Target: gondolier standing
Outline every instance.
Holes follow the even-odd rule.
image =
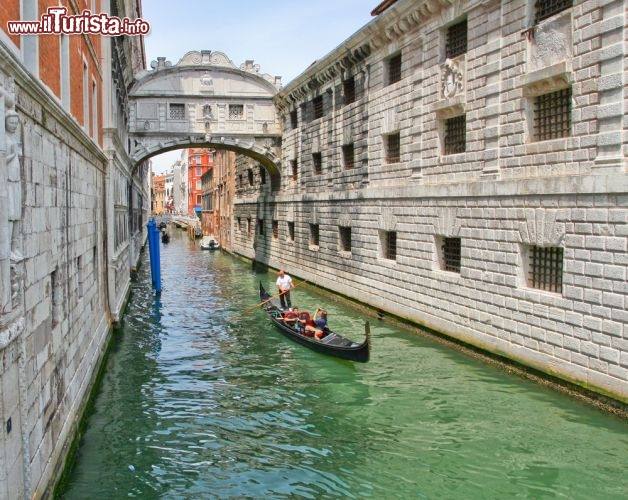
[[[279,275],[276,282],[280,295],[280,300],[282,309],[291,308],[292,306],[291,304],[290,291],[293,287],[292,278],[282,270],[280,270]]]

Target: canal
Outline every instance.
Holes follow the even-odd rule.
[[[623,499],[628,497],[628,422],[565,395],[510,374],[425,338],[382,323],[372,322],[373,348],[369,364],[357,364],[317,354],[280,336],[259,310],[240,313],[257,302],[257,282],[272,283],[274,276],[254,272],[248,264],[219,252],[204,252],[178,231],[169,245],[161,246],[163,289],[160,299],[152,291],[146,250],[121,331],[117,333],[74,465],[62,495],[63,499],[164,498],[348,498],[498,499],[509,498]],[[317,295],[303,286],[293,291],[293,304],[312,310],[323,304],[329,312],[330,327],[356,340],[362,340],[364,316],[341,303]]]

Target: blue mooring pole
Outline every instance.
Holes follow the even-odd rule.
[[[151,218],[147,225],[148,234],[149,250],[151,273],[152,283],[157,294],[161,293],[160,257],[160,252],[159,241],[160,231],[154,218]]]

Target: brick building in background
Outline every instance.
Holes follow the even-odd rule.
[[[209,170],[213,168],[214,164],[214,150],[206,148],[191,148],[186,150],[187,162],[187,197],[188,201],[187,205],[188,215],[196,214],[200,219],[202,210],[202,182],[201,177]]]

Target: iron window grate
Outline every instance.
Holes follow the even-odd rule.
[[[244,119],[244,106],[242,105],[236,105],[230,104],[229,107],[229,120],[240,120]]]
[[[345,100],[345,104],[350,104],[356,101],[355,85],[355,81],[354,76],[350,78],[343,81],[343,92]]]
[[[396,260],[397,248],[397,232],[386,232],[385,235],[384,258],[391,260]]]
[[[570,136],[571,124],[571,88],[566,88],[558,91],[543,95],[534,98],[534,135],[537,141],[566,137]]]
[[[446,34],[446,57],[450,59],[467,52],[467,19],[449,27]]]
[[[562,293],[563,257],[563,249],[559,247],[542,247],[532,246],[529,252],[529,283],[532,288],[558,293]]]
[[[264,219],[258,219],[258,234],[261,236],[265,235],[264,234]]]
[[[175,120],[184,120],[185,118],[185,104],[169,104],[169,118]]]
[[[454,154],[465,152],[466,148],[466,118],[465,114],[460,116],[446,119],[445,124],[444,153],[445,155]]]
[[[317,174],[321,174],[322,172],[322,155],[319,151],[318,153],[313,153],[312,156],[314,169],[314,173]]]
[[[288,234],[288,240],[290,241],[294,241],[295,237],[294,228],[294,222],[287,222]]]
[[[573,0],[537,0],[535,3],[535,24],[560,12],[573,6]]]
[[[298,126],[298,116],[296,108],[295,110],[290,111],[290,119],[291,129],[296,129]]]
[[[314,119],[317,119],[323,117],[323,110],[324,112],[323,103],[323,96],[319,96],[314,98],[312,102],[313,104]]]
[[[279,235],[279,225],[278,220],[273,220],[272,223],[272,233],[273,239],[278,239]]]
[[[388,60],[388,85],[401,81],[401,67],[402,63],[401,54],[397,54]]]
[[[354,144],[350,144],[342,146],[343,163],[344,169],[350,169],[354,167]]]
[[[290,161],[291,169],[291,177],[293,181],[296,181],[298,176],[298,163],[296,159]]]
[[[460,273],[461,257],[461,238],[444,238],[442,246],[443,266],[444,270]]]
[[[351,227],[343,227],[342,225],[339,229],[340,245],[340,250],[347,252],[351,251]]]
[[[310,245],[314,246],[318,246],[319,244],[319,226],[316,224],[310,224]]]
[[[400,162],[400,133],[397,132],[386,136],[386,159],[387,163],[396,163]]]

